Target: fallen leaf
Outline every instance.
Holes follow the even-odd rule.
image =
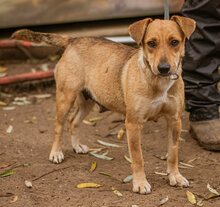
[[[113,187],[112,188],[113,193],[120,197],[124,196],[121,194],[123,193],[121,193]]]
[[[168,195],[163,199],[161,200],[159,205],[161,206],[161,205],[165,204],[168,200],[168,198],[169,200]]]
[[[87,121],[92,122],[98,121],[104,118],[102,117],[93,117],[95,118],[91,118]]]
[[[42,64],[40,68],[42,71],[48,71],[49,69],[49,67],[47,63],[43,64]]]
[[[83,120],[83,123],[87,125],[94,126],[97,124],[94,122],[90,122],[86,120]]]
[[[25,120],[24,123],[27,124],[36,124],[36,122],[31,120]]]
[[[28,98],[24,97],[16,97],[12,103],[12,104],[21,106],[22,105],[28,105],[32,103],[26,99]]]
[[[102,155],[96,154],[95,152],[91,152],[89,153],[97,158],[103,159],[106,160],[112,160],[115,159],[104,155]]]
[[[103,149],[101,148],[90,148],[89,151],[91,151],[96,152],[96,153],[101,151]]]
[[[118,131],[117,136],[117,138],[120,139],[122,139],[124,135],[125,132],[123,128],[122,128]]]
[[[157,130],[152,131],[155,133],[159,133],[161,131],[157,129]]]
[[[105,155],[104,156],[108,155],[109,151],[108,150],[101,155]]]
[[[210,186],[210,184],[207,184],[207,187],[210,192],[218,196],[220,195],[215,189]]]
[[[33,187],[31,182],[27,180],[25,180],[25,184],[28,188],[32,188]]]
[[[189,191],[186,192],[187,198],[191,204],[194,204],[192,205],[196,204],[196,200],[194,194]]]
[[[112,177],[112,175],[108,173],[103,172],[99,172],[99,174]]]
[[[10,202],[10,203],[14,203],[18,200],[18,196],[15,196],[13,200],[11,201]]]
[[[30,164],[26,163],[24,163],[23,166],[26,167],[30,166]]]
[[[105,137],[114,136],[118,134],[118,131],[113,131],[115,132],[112,132],[106,135]]]
[[[11,133],[13,130],[13,126],[11,125],[10,124],[6,131],[7,133]]]
[[[199,207],[203,206],[203,200],[201,200],[197,202],[197,206],[201,206]]]
[[[100,185],[95,183],[81,183],[77,185],[77,188],[98,188],[103,186],[104,185]]]
[[[166,155],[162,155],[162,156],[159,155],[155,155],[155,157],[160,159],[163,160],[167,160],[168,154],[167,152]]]
[[[33,97],[41,99],[45,98],[49,98],[53,95],[49,94],[35,94],[37,95],[33,95]]]
[[[185,141],[185,139],[181,137],[179,137],[180,142],[181,141]]]
[[[124,154],[124,158],[130,163],[132,163],[131,159],[129,158],[125,155]]]
[[[0,91],[0,96],[9,98],[13,96],[12,95],[7,93],[1,92]]]
[[[167,173],[159,172],[155,172],[155,174],[165,176],[169,175]]]
[[[132,207],[140,207],[137,205],[132,205]]]
[[[110,147],[114,147],[119,148],[123,146],[119,146],[119,145],[106,142],[99,140],[97,140],[98,143],[104,146]]]
[[[133,175],[131,175],[127,176],[127,177],[123,179],[123,183],[127,183],[131,181],[133,179]]]
[[[7,103],[0,101],[0,106],[6,106],[7,104]]]
[[[190,130],[182,129],[181,128],[181,132],[185,132],[188,133],[189,131]]]
[[[198,158],[193,158],[195,159],[192,159],[188,161],[187,162],[187,163],[191,163],[197,159]]]
[[[0,165],[0,169],[2,169],[10,166],[14,164],[16,162],[8,162],[4,163]]]
[[[91,166],[89,171],[92,172],[96,169],[97,163],[96,162],[92,162]]]
[[[210,195],[204,199],[208,200],[214,198],[219,197],[219,195],[213,194]]]
[[[4,77],[8,74],[4,72],[0,72],[0,78]]]
[[[6,67],[1,67],[0,65],[0,73],[7,71],[9,69]]]
[[[193,168],[194,166],[187,163],[182,162],[178,162],[182,165],[188,167]]]
[[[2,172],[4,173],[0,174],[0,177],[6,177],[11,175],[15,173],[15,171],[5,171],[7,172]]]
[[[17,107],[13,106],[8,106],[10,107],[3,107],[3,110],[9,111],[12,110],[13,110]]]

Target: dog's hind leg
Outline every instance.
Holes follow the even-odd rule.
[[[79,88],[80,87],[69,87],[65,85],[66,86],[57,87],[56,100],[56,110],[57,118],[55,124],[54,134],[54,138],[51,151],[50,153],[49,160],[55,163],[59,163],[63,161],[64,157],[61,147],[61,138],[66,117],[75,100],[76,99]]]
[[[189,183],[186,178],[181,175],[178,168],[178,144],[181,131],[181,121],[180,117],[176,118],[177,117],[166,117],[167,121],[168,129],[168,150],[167,167],[167,171],[169,175],[170,185],[175,186],[181,186],[185,187],[189,186]]]
[[[83,93],[81,93],[77,95],[76,103],[76,107],[72,115],[69,120],[69,129],[71,137],[72,144],[73,150],[77,153],[86,153],[88,152],[88,148],[86,145],[82,145],[80,142],[80,125],[82,121],[88,114],[93,107],[95,103],[91,100],[90,99],[86,100],[82,94]]]

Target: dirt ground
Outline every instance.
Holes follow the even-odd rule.
[[[131,183],[122,183],[123,179],[131,174],[130,163],[124,159],[124,155],[129,156],[128,153],[126,135],[120,140],[115,136],[106,137],[110,132],[114,132],[125,127],[123,122],[116,122],[120,117],[116,114],[111,112],[107,112],[100,114],[97,112],[92,112],[86,119],[94,117],[100,117],[104,118],[98,121],[94,127],[83,123],[81,127],[81,132],[82,142],[92,148],[105,148],[101,153],[108,151],[108,156],[115,159],[109,161],[96,158],[90,154],[77,154],[73,152],[68,131],[68,126],[66,123],[63,138],[63,150],[65,157],[65,161],[61,164],[52,164],[48,159],[53,137],[53,131],[56,114],[55,111],[55,86],[54,86],[28,92],[11,92],[13,97],[6,97],[1,93],[0,100],[5,102],[10,106],[15,106],[11,103],[15,97],[27,97],[31,104],[20,106],[15,105],[16,109],[5,111],[3,106],[0,106],[0,174],[10,170],[16,173],[6,177],[0,177],[0,206],[14,206],[18,207],[35,206],[49,206],[98,207],[104,206],[113,207],[152,207],[159,206],[161,200],[168,196],[168,201],[163,205],[169,207],[185,207],[193,205],[187,200],[186,193],[187,190],[193,193],[196,197],[197,201],[202,200],[211,194],[206,187],[208,183],[220,193],[220,153],[212,152],[207,151],[198,146],[196,141],[190,136],[189,131],[188,113],[184,113],[182,117],[183,125],[179,150],[179,161],[190,164],[195,167],[180,168],[180,172],[190,181],[190,188],[185,188],[173,187],[169,186],[167,176],[154,173],[157,172],[166,172],[166,161],[159,158],[167,153],[166,124],[164,119],[160,119],[157,123],[149,122],[145,125],[143,132],[143,140],[142,144],[147,178],[152,187],[152,193],[148,195],[141,195],[133,193]],[[220,206],[220,197],[202,201],[204,207],[215,207]],[[90,182],[96,183],[104,186],[98,188],[90,188],[78,189],[76,184]],[[123,146],[120,148],[105,147],[97,143],[97,139]],[[36,94],[45,94],[46,92],[52,95],[48,98],[37,98],[33,96]],[[97,168],[92,172],[89,171],[92,162],[97,161]],[[27,188],[25,184],[25,180],[32,181],[33,188]],[[120,197],[113,192],[112,187],[113,187],[123,194]],[[14,128],[10,134],[6,132],[10,124]],[[98,173],[103,172],[111,174],[113,176],[108,176]]]

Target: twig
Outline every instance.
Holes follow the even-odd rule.
[[[68,166],[63,168],[56,169],[41,175],[41,176],[38,177],[33,179],[32,181],[35,181],[39,179],[52,173],[58,171],[67,169],[71,167],[73,167],[73,165],[70,165],[72,166]]]

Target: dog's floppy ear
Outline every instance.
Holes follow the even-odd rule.
[[[128,29],[129,33],[130,36],[135,40],[138,45],[140,45],[145,33],[147,27],[149,23],[153,21],[151,18],[147,18],[142,20],[141,20],[134,23],[130,25]]]
[[[189,39],[191,35],[194,31],[196,26],[196,22],[192,19],[185,17],[177,16],[175,15],[171,17],[171,20],[175,21],[179,26],[183,32],[187,39]]]

